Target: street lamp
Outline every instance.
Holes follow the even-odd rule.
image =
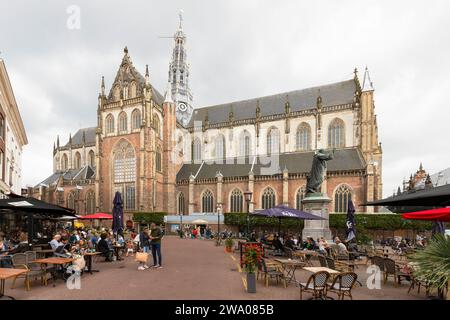
[[[180,217],[180,229],[179,227],[180,234],[180,238],[183,238],[183,222],[182,218],[183,214],[182,212],[179,213]]]
[[[252,199],[252,192],[248,190],[244,192],[244,195],[247,206],[247,238],[250,239],[249,233],[250,229],[250,216],[249,218],[250,210],[250,203]]]
[[[220,214],[222,210],[222,204],[218,203],[216,207],[218,221],[217,219],[217,240],[216,242],[219,246],[220,244],[220,238],[221,240],[220,233]]]

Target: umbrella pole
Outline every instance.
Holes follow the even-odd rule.
[[[279,223],[278,232],[278,236],[280,236],[281,228],[281,217],[279,217]]]

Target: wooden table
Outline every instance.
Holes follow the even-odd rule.
[[[72,258],[54,257],[50,257],[52,258],[37,259],[33,261],[33,262],[42,264],[41,265],[41,269],[43,270],[47,270],[47,266],[48,264],[52,264],[56,267],[51,271],[53,282],[53,286],[55,286],[55,282],[57,278],[57,266],[60,265],[64,273],[64,266],[64,265],[72,262],[76,260],[77,259]],[[65,281],[64,277],[64,274],[63,272],[63,278]]]
[[[303,269],[308,271],[314,273],[322,271],[325,271],[329,273],[330,274],[338,274],[341,272],[325,267],[304,267]]]
[[[22,274],[24,274],[28,272],[27,270],[23,269],[4,268],[0,268],[0,298],[6,297],[11,299],[14,300],[14,298],[13,297],[4,295],[5,285],[5,281],[6,279],[16,277]]]
[[[87,264],[88,269],[87,272],[89,272],[91,274],[94,272],[99,272],[99,270],[93,270],[92,267],[92,257],[96,255],[100,255],[102,253],[100,252],[87,252],[83,253],[83,258],[84,256]]]
[[[311,266],[312,266],[311,260],[310,262],[312,256],[316,256],[319,254],[315,251],[309,250],[298,250],[293,253],[293,256],[297,256],[302,257],[307,264]]]
[[[296,279],[295,274],[296,269],[305,265],[305,262],[301,261],[302,260],[292,259],[280,258],[278,259],[274,259],[274,261],[279,263],[282,265],[283,271],[286,271],[286,280],[288,283],[292,282],[297,283]]]

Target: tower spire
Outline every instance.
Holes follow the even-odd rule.
[[[182,29],[183,11],[179,10],[179,27],[174,36],[174,46],[171,61],[169,65],[169,77],[168,82],[170,83],[171,93],[171,98],[176,105],[176,117],[178,122],[185,126],[188,124],[192,116],[193,110],[192,100],[193,100],[189,85],[189,78],[190,74],[189,69],[189,65],[187,61],[185,43],[186,45],[186,36]]]
[[[145,83],[147,87],[150,85],[149,74],[148,64],[146,64],[145,80]]]
[[[104,76],[102,76],[101,85],[101,95],[104,96],[105,94],[105,87]]]
[[[372,80],[371,82],[369,71],[367,66],[366,65],[364,76],[362,88],[363,93],[365,91],[372,91],[374,90]]]

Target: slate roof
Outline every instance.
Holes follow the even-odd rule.
[[[95,145],[95,140],[96,128],[98,127],[91,127],[87,128],[79,129],[72,138],[72,145],[80,145],[84,143],[82,141],[83,137],[83,133],[84,131],[86,145]],[[69,147],[69,142],[67,142],[65,146],[65,147]]]
[[[322,99],[322,106],[332,106],[352,103],[357,90],[357,86],[354,79],[344,81],[315,87],[298,90],[267,96],[200,108],[196,108],[190,121],[187,127],[192,127],[195,121],[204,121],[206,113],[210,124],[228,122],[229,118],[229,114],[232,110],[234,116],[234,120],[253,119],[256,115],[256,107],[259,100],[261,116],[265,116],[285,113],[285,101],[289,101],[291,112],[316,108],[319,92]]]
[[[203,179],[214,178],[219,171],[225,177],[233,177],[248,176],[251,169],[255,175],[274,175],[281,174],[286,167],[290,173],[306,173],[310,172],[314,151],[309,152],[303,152],[287,153],[281,154],[272,161],[265,157],[251,158],[249,162],[245,163],[246,158],[233,158],[227,159],[222,163],[213,163],[195,164],[185,163],[177,174],[177,181],[188,180],[191,174],[196,175],[196,179]],[[328,162],[328,171],[333,172],[339,171],[360,170],[365,169],[365,161],[357,148],[344,149],[336,150],[334,159]]]
[[[79,169],[72,169],[64,171],[57,171],[34,187],[38,187],[42,184],[50,186],[57,183],[61,176],[66,181],[76,180],[74,181],[91,179],[95,178],[95,168],[89,166],[85,166]]]

